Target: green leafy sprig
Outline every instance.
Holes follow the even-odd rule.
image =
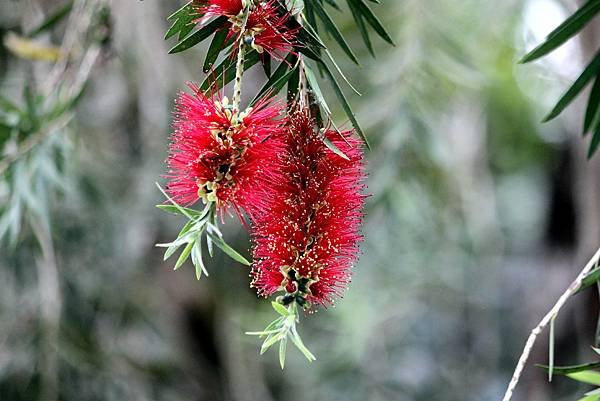
[[[287,344],[289,339],[301,352],[311,363],[317,359],[308,349],[304,344],[297,330],[296,326],[300,321],[298,306],[296,302],[290,303],[287,307],[276,301],[272,301],[272,308],[280,315],[263,330],[256,332],[246,332],[247,335],[258,336],[265,339],[261,347],[260,354],[264,354],[267,350],[279,342],[279,360],[281,368],[284,369],[285,364]]]
[[[162,210],[174,214],[186,217],[188,220],[179,233],[174,241],[155,245],[158,247],[166,248],[164,255],[164,260],[168,259],[182,247],[183,248],[175,264],[174,269],[177,270],[191,257],[192,264],[194,265],[197,279],[200,280],[203,275],[209,275],[204,263],[203,254],[203,242],[205,241],[209,256],[213,258],[215,245],[217,247],[227,255],[236,261],[246,266],[250,266],[250,262],[238,252],[226,243],[218,226],[216,208],[216,203],[211,201],[207,202],[203,210],[199,211],[179,205],[157,184],[158,187],[171,204],[162,204],[156,206]]]

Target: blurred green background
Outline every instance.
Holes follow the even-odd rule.
[[[162,182],[173,100],[188,80],[202,80],[203,45],[178,55],[167,55],[171,43],[163,41],[167,16],[179,7],[180,1],[111,1],[109,36],[75,112],[72,128],[56,135],[65,159],[59,179],[60,195],[44,186],[32,192],[47,213],[49,250],[42,251],[31,230],[38,216],[19,213],[15,219],[23,222],[16,242],[4,241],[0,248],[0,401],[40,400],[131,401],[143,400],[320,401],[480,401],[500,399],[527,336],[600,244],[600,156],[586,162],[587,141],[578,137],[583,104],[577,103],[552,124],[538,122],[594,52],[600,31],[594,25],[550,57],[528,66],[516,62],[577,6],[571,1],[386,0],[372,7],[397,42],[394,48],[374,37],[377,59],[370,57],[348,11],[332,12],[362,62],[358,69],[339,52],[334,54],[363,95],[349,97],[374,149],[367,153],[369,194],[361,255],[351,286],[337,306],[306,317],[300,327],[303,338],[318,359],[312,365],[290,347],[286,369],[282,373],[274,350],[260,357],[257,338],[245,336],[243,331],[262,329],[272,318],[270,306],[250,289],[247,269],[218,253],[208,264],[211,275],[198,283],[189,264],[175,273],[154,244],[172,239],[183,222],[154,208],[163,200],[154,182]],[[597,295],[590,291],[576,296],[556,322],[556,364],[563,365],[591,360],[598,306]],[[0,94],[20,102],[25,84],[41,85],[52,65],[18,58],[0,46]],[[514,400],[572,400],[586,389],[559,377],[549,384],[545,373],[529,364]],[[60,3],[48,0],[0,0],[0,35],[34,26]],[[248,254],[248,233],[231,218],[224,230],[232,245]],[[0,187],[0,209],[5,213],[15,209],[13,195],[29,191],[7,186],[5,176]],[[245,93],[250,99],[265,81],[259,66],[246,75]],[[542,336],[532,355],[532,363],[547,363],[547,336]],[[45,43],[60,43],[62,30],[41,36]],[[43,169],[30,173],[31,186]],[[335,104],[335,98],[325,83],[326,96]],[[338,108],[338,122],[346,119]]]

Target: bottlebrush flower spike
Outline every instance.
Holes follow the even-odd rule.
[[[332,303],[334,297],[340,295],[350,281],[351,267],[358,255],[359,229],[363,217],[362,210],[365,196],[361,193],[363,189],[364,169],[362,159],[361,142],[349,131],[341,134],[335,131],[326,131],[324,136],[347,156],[347,160],[336,154],[325,145],[307,111],[297,111],[290,117],[285,134],[286,148],[280,159],[280,173],[274,177],[267,208],[254,219],[254,258],[252,287],[256,287],[260,295],[267,296],[280,291],[284,292],[279,301],[285,305],[295,303],[306,308],[311,302],[326,305]]]
[[[229,34],[227,40],[233,37],[240,37],[246,44],[251,46],[260,53],[266,52],[275,58],[280,59],[285,58],[285,54],[291,52],[295,44],[295,37],[298,30],[285,27],[290,14],[279,15],[275,0],[268,1],[250,2],[250,11],[244,26],[244,2],[240,0],[205,0],[197,2],[198,12],[203,16],[202,20],[217,16],[226,16],[229,21]]]
[[[250,214],[261,208],[264,201],[261,190],[264,185],[265,180],[269,180],[277,161],[277,154],[281,147],[276,140],[281,126],[280,120],[281,106],[268,100],[261,100],[255,106],[239,114],[233,111],[228,99],[223,97],[208,99],[195,84],[188,84],[193,94],[181,92],[176,102],[174,129],[171,139],[170,152],[167,162],[168,168],[168,179],[167,192],[178,204],[189,205],[202,198],[204,203],[215,202],[217,210],[223,211],[231,206],[239,215],[240,209],[244,209]]]

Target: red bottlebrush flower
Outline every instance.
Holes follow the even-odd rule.
[[[266,52],[278,59],[284,59],[286,54],[293,50],[297,29],[289,29],[286,25],[290,14],[279,15],[276,4],[274,0],[254,4],[248,16],[244,32],[241,32],[244,18],[242,14],[243,9],[242,0],[206,0],[198,2],[198,12],[205,18],[224,16],[229,19],[229,33],[228,40],[234,36],[238,36],[260,53]]]
[[[365,198],[362,194],[364,173],[360,141],[354,137],[352,132],[343,132],[341,138],[339,132],[329,131],[324,135],[350,159],[344,159],[326,147],[307,112],[300,111],[291,116],[286,129],[286,148],[280,159],[281,166],[272,186],[267,208],[255,218],[253,238],[254,244],[253,285],[261,295],[267,296],[285,289],[284,304],[295,301],[303,304],[305,300],[325,305],[332,302],[334,296],[340,295],[350,281],[351,267],[358,255],[359,227],[362,221],[362,209]]]
[[[281,115],[281,106],[267,100],[259,101],[255,106],[238,115],[233,114],[228,99],[224,97],[219,100],[210,99],[203,95],[197,85],[190,84],[193,94],[181,92],[176,102],[174,129],[171,139],[169,156],[167,160],[168,172],[166,176],[169,180],[166,191],[180,204],[189,205],[201,198],[206,202],[214,201],[222,212],[230,205],[238,213],[243,208],[250,214],[259,209],[263,202],[262,188],[264,180],[269,180],[276,163],[276,156],[280,148],[275,134],[280,130],[281,124],[277,117]]]

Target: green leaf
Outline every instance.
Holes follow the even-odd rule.
[[[583,371],[572,373],[566,374],[566,376],[572,379],[577,381],[594,385],[600,386],[600,372],[588,370],[589,371]]]
[[[282,371],[283,370],[285,366],[286,351],[287,341],[287,337],[283,337],[280,342],[279,347],[279,360]]]
[[[291,105],[295,103],[298,92],[300,79],[300,70],[297,66],[291,70],[292,74],[289,78],[287,85],[287,104]]]
[[[326,146],[328,148],[337,155],[341,157],[346,160],[350,160],[347,155],[340,150],[334,143],[330,141],[327,137],[323,136],[322,140]]]
[[[340,7],[335,0],[325,0],[325,2],[334,8],[339,11],[341,11],[341,9]]]
[[[174,21],[172,25],[166,33],[164,39],[166,40],[179,33],[179,39],[186,37],[196,24],[195,21],[201,16],[197,14],[192,1],[190,1],[167,18],[170,21]]]
[[[312,89],[316,97],[316,99],[323,108],[328,115],[331,116],[331,111],[324,97],[322,92],[318,81],[314,73],[308,64],[304,62],[304,70],[308,83]]]
[[[201,212],[190,208],[180,206],[161,204],[160,205],[156,205],[156,207],[166,212],[177,215],[190,216],[202,216],[206,214],[205,210]]]
[[[183,244],[178,244],[176,243],[168,247],[163,256],[163,260],[165,261],[171,257]]]
[[[13,103],[7,98],[4,97],[0,95],[0,109],[5,110],[3,111],[8,112],[21,113],[21,110]]]
[[[553,371],[554,374],[564,375],[581,372],[590,370],[599,369],[600,367],[600,362],[596,362],[594,363],[590,363],[577,365],[567,366],[560,367],[554,366]],[[543,369],[548,370],[550,366],[537,364],[536,366]]]
[[[600,388],[597,388],[597,389],[587,392],[585,395],[589,396],[590,395],[600,395]]]
[[[345,75],[342,70],[336,62],[335,60],[329,51],[329,50],[325,49],[325,52],[329,59],[331,61],[338,73],[344,80],[347,84],[357,95],[362,96],[360,92],[353,86],[349,80]]]
[[[539,58],[551,52],[555,49],[563,44],[580,31],[600,10],[600,2],[597,0],[590,0],[568,18],[558,27],[550,33],[544,42],[525,55],[520,61],[520,63],[526,63]]]
[[[295,326],[293,326],[291,330],[292,332],[291,336],[292,341],[296,346],[310,362],[315,361],[316,357],[310,352],[303,342]]]
[[[221,16],[201,28],[185,38],[175,46],[169,50],[169,54],[173,54],[187,50],[206,39],[207,38],[220,28],[227,23],[227,17]]]
[[[594,120],[600,119],[600,80],[597,76],[590,92],[585,114],[583,132],[584,136],[594,124]]]
[[[347,3],[352,14],[360,33],[367,48],[372,57],[376,57],[374,51],[367,27],[361,14],[356,5],[351,0]]]
[[[191,255],[192,257],[192,262],[195,268],[197,280],[200,280],[203,274],[207,276],[209,275],[206,269],[203,261],[202,250],[202,244],[200,240],[195,242]]]
[[[281,331],[281,327],[279,327],[283,321],[285,317],[279,317],[270,323],[263,331],[255,332],[245,332],[246,335],[250,335],[263,337],[268,335],[270,334],[274,334]]]
[[[265,52],[262,57],[261,62],[262,67],[263,65],[263,69],[267,78],[271,78],[272,68],[271,58],[270,54]]]
[[[555,323],[556,315],[553,315],[550,321],[549,345],[549,360],[548,377],[548,381],[551,382],[552,380],[554,368],[554,362],[555,340]]]
[[[189,231],[194,227],[194,221],[190,220],[184,225],[182,229],[179,233],[176,240],[170,244],[165,252],[163,259],[165,261],[171,257],[186,241],[177,241],[180,239],[184,238]]]
[[[209,75],[203,82],[199,88],[206,93],[208,91],[215,88],[222,88],[234,79],[236,66],[234,60],[230,57],[226,57],[215,70],[215,75]],[[259,62],[259,56],[256,51],[252,51],[248,53],[247,52],[244,64],[244,70],[247,70]]]
[[[589,82],[593,78],[600,72],[600,52],[597,52],[592,60],[573,84],[564,94],[559,100],[553,109],[543,120],[544,123],[556,117],[568,106]]]
[[[600,401],[600,395],[595,395],[596,394],[592,395],[588,395],[584,397],[579,399],[578,401]]]
[[[298,27],[299,30],[297,36],[298,40],[304,45],[303,47],[309,46],[310,47],[314,47],[317,52],[321,49],[325,49],[326,46],[313,27],[315,26],[310,23],[302,14],[301,16],[306,24]],[[309,2],[306,6],[308,7]]]
[[[346,41],[342,34],[337,26],[328,14],[319,1],[314,1],[314,9],[316,13],[321,20],[326,29],[342,49],[354,63],[359,64],[358,60]]]
[[[207,234],[212,240],[215,245],[220,248],[223,252],[236,261],[246,266],[250,266],[251,264],[246,258],[236,251],[227,244],[218,236],[207,231]]]
[[[172,205],[176,207],[180,213],[187,217],[191,220],[193,219],[191,215],[185,211],[185,209],[175,202],[163,189],[158,183],[155,183],[158,188],[165,197],[170,201]]]
[[[314,35],[318,37],[317,32],[318,32],[318,28],[316,19],[313,5],[313,1],[307,1],[309,2],[305,2],[305,10],[304,14],[308,23],[309,24],[304,24],[305,26],[312,27],[314,30]]]
[[[26,114],[31,123],[31,130],[33,131],[37,130],[38,122],[37,108],[38,104],[36,97],[31,87],[31,84],[27,83],[24,87],[24,95],[26,107]]]
[[[4,144],[11,136],[14,129],[14,128],[1,122],[0,123],[0,154],[2,154],[2,149]]]
[[[287,61],[283,61],[275,71],[269,79],[261,89],[253,100],[251,104],[255,104],[261,97],[267,93],[271,96],[273,96],[280,92],[280,91],[290,79],[292,75],[297,68],[294,66],[288,72],[287,69],[289,65]]]
[[[194,242],[189,242],[184,249],[180,255],[175,265],[174,270],[175,270],[179,269],[188,258],[191,252],[194,245]]]
[[[589,160],[591,158],[598,148],[600,144],[600,124],[598,124],[596,128],[594,130],[587,156]]]
[[[71,12],[73,5],[73,1],[69,1],[61,7],[60,7],[53,13],[46,17],[47,18],[43,21],[36,27],[31,30],[27,36],[30,37],[34,37],[45,31],[50,29],[60,22]]]
[[[274,310],[282,316],[286,317],[290,315],[290,311],[284,306],[278,302],[274,301],[270,303],[271,304]]]
[[[597,283],[600,279],[600,268],[596,267],[588,273],[582,281],[581,284],[575,293],[578,293],[591,286]]]
[[[272,346],[286,336],[286,332],[284,331],[280,331],[280,332],[268,336],[266,340],[263,343],[261,347],[260,353],[261,355],[263,354]]]
[[[356,7],[358,11],[363,15],[365,19],[373,28],[378,35],[387,42],[395,47],[395,44],[391,37],[387,32],[375,14],[371,10],[364,2],[363,0],[346,0],[350,3],[353,3]]]
[[[357,120],[343,92],[335,78],[325,63],[321,63],[323,70],[328,77],[330,81],[336,95],[353,126],[359,136],[363,141],[368,149],[371,149],[367,139],[359,125]]]
[[[220,53],[225,46],[225,42],[227,38],[228,34],[228,29],[219,29],[215,34],[207,52],[205,60],[203,66],[203,70],[205,73],[209,72]]]

